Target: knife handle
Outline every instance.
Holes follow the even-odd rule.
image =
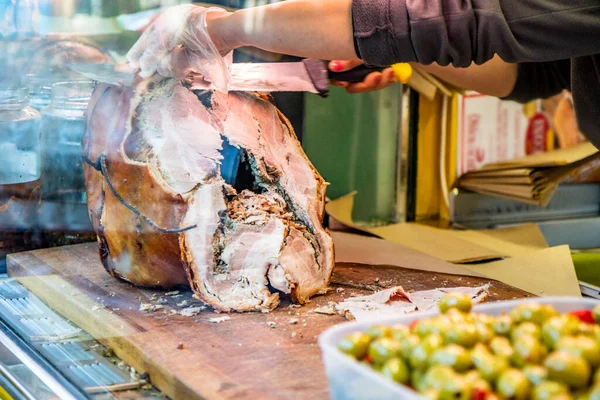
[[[355,83],[362,82],[368,74],[375,72],[381,72],[388,67],[368,67],[364,65],[360,65],[350,70],[342,72],[337,72],[329,71],[328,75],[329,79],[333,80],[342,81],[350,83]]]
[[[334,72],[329,70],[328,67],[329,61],[326,60],[312,59],[307,58],[302,61],[313,84],[320,96],[327,97],[329,93],[329,80],[345,81],[351,83],[355,83],[362,82],[367,75],[373,72],[382,72],[386,67],[369,67],[362,65],[356,67],[351,70],[342,72]]]

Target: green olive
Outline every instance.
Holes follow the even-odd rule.
[[[450,344],[457,344],[464,347],[469,348],[473,347],[479,340],[479,336],[476,328],[474,324],[468,323],[464,323],[455,325],[449,328],[442,333],[444,338],[445,343]]]
[[[368,354],[371,358],[375,364],[382,364],[392,358],[396,357],[400,355],[400,344],[392,339],[383,337],[385,338],[380,338],[373,341],[371,343],[368,350]]]
[[[485,314],[473,314],[475,322],[479,322],[482,323],[492,329],[495,321],[495,318],[489,315]]]
[[[595,328],[596,324],[592,324],[584,322],[580,322],[578,325],[577,333],[584,336],[593,337],[595,334]]]
[[[399,341],[400,347],[400,353],[402,357],[405,361],[408,361],[413,350],[420,342],[420,338],[413,334],[411,334],[402,339]]]
[[[527,335],[532,336],[536,338],[540,338],[541,334],[540,328],[535,324],[531,322],[523,322],[516,326],[511,332],[510,337],[513,342],[518,338],[522,336]]]
[[[463,377],[458,374],[455,378],[447,381],[442,386],[439,392],[438,399],[441,400],[470,400],[471,394],[471,389]]]
[[[451,324],[464,323],[474,322],[474,319],[471,313],[465,313],[455,308],[451,308],[444,314],[441,315],[447,318],[447,319]]]
[[[481,343],[477,343],[470,351],[471,356],[484,355],[492,355],[489,350],[488,346],[485,345]]]
[[[438,391],[434,389],[430,389],[419,393],[427,399],[430,400],[438,400],[440,395]]]
[[[514,352],[511,361],[516,367],[523,367],[527,364],[538,364],[542,359],[543,355],[542,346],[538,340],[532,336],[525,335],[517,338],[514,343]]]
[[[468,383],[474,382],[480,379],[484,379],[482,377],[477,370],[473,369],[472,369],[467,372],[463,374],[463,375],[465,379]]]
[[[548,319],[559,314],[557,312],[551,305],[543,305],[536,303],[525,303],[516,306],[511,310],[509,314],[512,320],[516,323],[531,322],[537,325],[541,325]]]
[[[400,358],[396,357],[395,358],[389,359],[382,367],[380,372],[385,376],[401,384],[406,384],[409,380],[409,371],[407,367],[403,361]]]
[[[395,340],[399,341],[411,334],[410,330],[406,325],[396,324],[391,327],[391,332],[390,337]]]
[[[507,369],[499,376],[496,385],[497,392],[501,397],[517,400],[526,400],[528,397],[531,389],[531,385],[525,375],[520,371],[516,369]]]
[[[490,382],[495,382],[503,372],[509,368],[509,365],[507,360],[503,358],[493,357],[486,363],[481,363],[477,369],[484,378]]]
[[[540,324],[544,321],[542,307],[539,303],[525,303],[515,306],[509,313],[510,317],[515,323],[530,322]]]
[[[528,365],[523,368],[523,372],[528,379],[532,385],[537,385],[543,381],[547,380],[548,374],[547,369],[539,365]]]
[[[358,359],[362,359],[367,353],[371,342],[371,338],[365,334],[360,332],[356,332],[345,337],[338,343],[338,349],[341,351]]]
[[[509,367],[508,362],[506,358],[491,355],[485,348],[476,348],[471,353],[471,357],[472,361],[480,375],[489,382],[494,382],[498,377],[502,373]]]
[[[588,383],[591,373],[590,366],[585,360],[570,353],[565,351],[555,351],[546,358],[544,365],[547,369],[549,379],[561,382],[574,388],[580,388]]]
[[[489,346],[493,354],[499,356],[503,357],[508,358],[512,357],[514,351],[510,342],[506,337],[500,336],[496,336],[490,341]]]
[[[484,322],[480,321],[476,320],[478,321],[475,321],[475,325],[479,339],[479,341],[486,344],[490,342],[494,337],[494,332],[492,328]]]
[[[570,316],[562,315],[553,317],[548,320],[543,324],[541,337],[544,342],[550,349],[554,349],[556,344],[562,336],[571,336],[577,332],[579,320]]]
[[[588,400],[600,400],[600,385],[596,384],[591,389],[588,394]]]
[[[424,372],[419,370],[413,370],[410,374],[410,380],[411,386],[415,389],[420,392],[422,392],[427,389],[425,386],[424,376]]]
[[[578,357],[582,357],[593,367],[600,365],[600,349],[594,339],[584,336],[578,336],[576,337],[570,336],[568,337],[564,337],[559,340],[556,345],[556,349],[566,351]]]
[[[441,390],[446,381],[450,380],[455,379],[457,375],[454,370],[450,367],[446,365],[434,365],[427,370],[424,375],[421,376],[421,387],[420,391],[431,389],[437,390],[437,391]]]
[[[439,308],[442,313],[446,313],[450,309],[455,308],[462,312],[467,313],[471,310],[472,306],[472,301],[470,296],[464,293],[458,292],[453,292],[445,295],[439,300]]]
[[[392,330],[390,327],[381,325],[371,326],[368,330],[365,331],[366,336],[367,335],[372,339],[376,339],[386,337],[391,337]]]
[[[471,370],[464,375],[464,378],[470,388],[473,394],[478,393],[486,393],[486,394],[491,392],[491,387],[490,383],[483,378],[476,370]]]
[[[594,320],[597,324],[600,324],[600,303],[593,308],[592,313]]]
[[[449,321],[430,319],[426,319],[418,322],[414,327],[414,331],[418,336],[422,338],[427,336],[431,334],[438,334],[447,329],[451,326]]]
[[[466,349],[458,345],[450,344],[436,350],[432,353],[429,363],[431,365],[448,365],[458,372],[463,372],[469,369],[472,365],[470,356]]]
[[[532,400],[550,400],[555,398],[560,395],[569,395],[569,388],[565,385],[561,383],[553,381],[543,381],[536,386],[533,390],[532,395]]]
[[[544,322],[549,319],[558,315],[560,315],[559,314],[553,306],[545,304],[541,306],[541,312],[543,316],[543,322]]]
[[[455,373],[450,367],[443,365],[437,365],[430,368],[423,377],[422,392],[431,390],[436,391],[438,395],[437,400],[469,400],[470,396],[470,389],[464,377]]]
[[[507,315],[504,315],[497,318],[496,319],[493,326],[494,332],[498,335],[504,336],[508,336],[512,329],[513,320]]]
[[[442,346],[443,342],[441,336],[436,334],[432,334],[421,340],[421,342],[415,346],[413,350],[410,355],[409,363],[412,368],[419,369],[426,369],[429,363],[429,359],[434,352]]]
[[[559,394],[553,397],[552,396],[552,400],[574,400],[574,399],[573,395],[566,393],[568,394]],[[577,394],[576,393],[577,397],[581,397],[584,393],[580,393],[582,394]]]

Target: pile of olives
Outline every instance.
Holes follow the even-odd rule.
[[[409,386],[426,398],[444,400],[497,400],[501,399],[566,400],[600,400],[600,304],[593,311],[583,310],[561,315],[552,306],[535,303],[522,303],[499,317],[471,312],[472,302],[468,295],[461,293],[449,293],[439,300],[440,315],[417,321],[410,325],[373,326],[365,332],[354,333],[342,339],[338,344],[339,350],[372,368],[395,382]]]

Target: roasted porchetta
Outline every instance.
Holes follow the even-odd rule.
[[[99,84],[94,92],[87,111],[87,126],[83,146],[89,214],[97,233],[100,257],[105,268],[114,277],[141,286],[167,289],[182,285],[190,285],[196,297],[220,311],[270,310],[278,305],[280,293],[289,294],[296,303],[305,303],[311,296],[326,291],[334,264],[333,240],[322,225],[326,184],[306,156],[289,122],[266,96],[253,93],[194,90],[186,80],[156,78],[137,82],[133,87]]]

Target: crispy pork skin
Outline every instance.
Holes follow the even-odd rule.
[[[102,263],[111,276],[145,287],[170,288],[189,284],[198,298],[221,311],[271,310],[278,305],[280,293],[288,294],[296,302],[303,304],[313,295],[324,292],[328,286],[334,263],[333,241],[322,225],[326,184],[306,156],[289,122],[266,96],[253,93],[237,92],[224,93],[194,89],[189,82],[172,79],[139,80],[133,88],[98,84],[87,110],[87,129],[83,144],[89,215],[97,233]]]

